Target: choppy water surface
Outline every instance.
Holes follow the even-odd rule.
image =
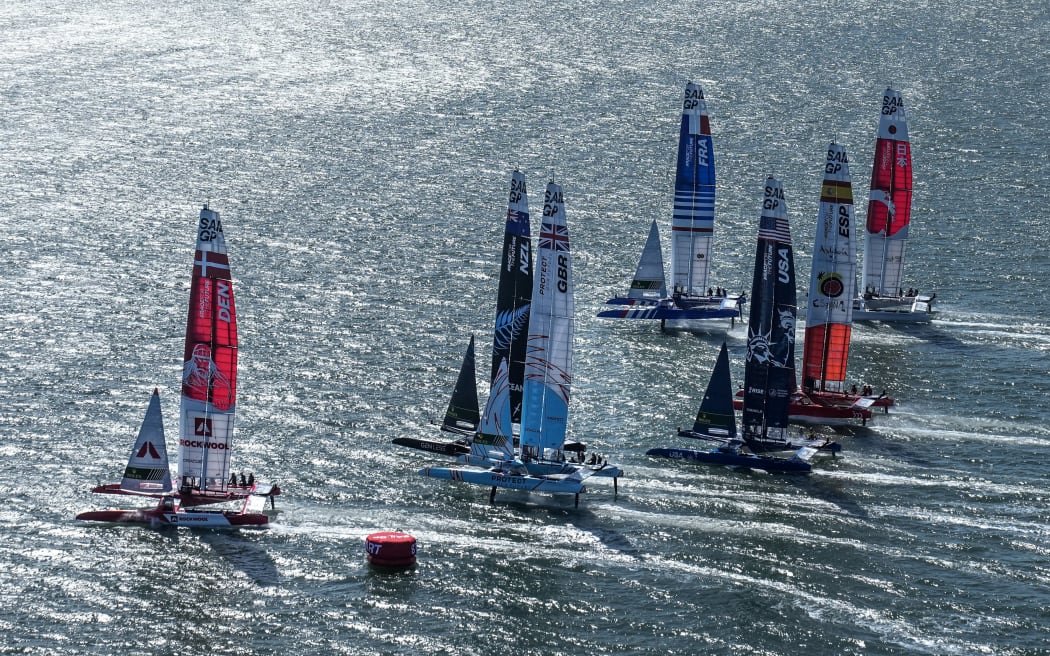
[[[1037,654],[1050,645],[1050,503],[1048,499],[1050,326],[1044,211],[1048,200],[1046,6],[1021,0],[976,7],[959,3],[781,2],[317,3],[298,2],[47,3],[12,0],[0,6],[0,202],[2,342],[0,449],[4,491],[0,514],[0,654],[244,653],[633,654]],[[716,281],[747,289],[762,182],[770,173],[784,180],[798,250],[799,280],[806,280],[824,148],[833,139],[849,150],[857,196],[864,199],[881,92],[892,84],[909,104],[917,180],[909,283],[938,293],[939,318],[927,327],[856,327],[851,373],[896,395],[900,407],[867,429],[840,435],[846,451],[803,480],[655,462],[644,451],[675,442],[674,429],[691,421],[722,337],[595,320],[601,302],[627,285],[650,220],[669,221],[679,95],[689,78],[706,86],[719,166]],[[471,331],[484,345],[491,323],[507,181],[514,166],[528,174],[535,211],[551,174],[564,186],[576,265],[578,311],[572,433],[629,470],[618,495],[595,481],[578,510],[566,499],[505,493],[490,508],[486,490],[422,479],[414,472],[434,459],[388,446],[396,435],[433,435]],[[196,210],[206,200],[222,214],[236,279],[242,343],[236,465],[277,479],[285,490],[277,521],[268,532],[216,533],[79,525],[74,513],[114,502],[87,493],[97,481],[116,480],[153,387],[160,387],[169,435],[173,435]],[[406,575],[378,575],[363,563],[363,536],[392,527],[411,531],[422,545],[420,566]],[[737,377],[745,343],[738,327],[728,339]]]

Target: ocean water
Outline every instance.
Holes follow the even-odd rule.
[[[0,340],[0,654],[851,654],[1050,654],[1050,409],[1050,301],[1048,297],[1048,11],[1044,2],[695,2],[311,2],[270,0],[166,3],[9,0],[0,5]],[[713,285],[748,290],[763,180],[772,173],[785,183],[801,281],[807,281],[825,146],[834,139],[849,152],[856,198],[865,199],[882,89],[897,87],[908,105],[915,164],[915,201],[906,284],[937,293],[938,318],[926,327],[855,327],[850,375],[896,396],[899,405],[866,428],[838,433],[845,451],[804,478],[748,474],[650,459],[646,449],[680,443],[673,431],[692,420],[723,336],[597,320],[603,300],[626,289],[651,219],[669,224],[680,94],[687,80],[703,83],[711,112],[719,179]],[[434,436],[471,332],[483,353],[491,330],[507,185],[514,167],[527,174],[536,217],[550,176],[564,186],[576,275],[576,351],[570,434],[627,469],[618,494],[594,480],[577,510],[570,499],[502,492],[490,507],[485,489],[424,479],[415,472],[436,459],[389,444],[397,436]],[[204,201],[221,212],[235,278],[241,333],[239,408],[234,466],[281,483],[277,517],[270,530],[236,534],[78,524],[75,513],[120,501],[89,494],[91,486],[119,476],[153,387],[159,387],[170,440],[175,435],[184,324],[197,212]],[[387,529],[405,529],[420,540],[419,565],[401,575],[374,573],[363,561],[363,537]],[[739,326],[727,338],[738,379],[745,343]]]

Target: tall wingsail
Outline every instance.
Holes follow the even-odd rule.
[[[833,143],[827,149],[824,180],[822,184],[810,281],[803,363],[803,391],[808,393],[814,390],[844,392],[851,335],[853,300],[855,296],[856,264],[853,197],[847,155],[844,147]]]
[[[504,359],[509,365],[508,376],[511,404],[512,419],[516,424],[521,421],[522,390],[524,385],[527,335],[530,303],[532,298],[533,276],[529,210],[525,175],[516,170],[512,173],[499,280],[490,381],[494,381]]]
[[[911,211],[912,191],[912,162],[905,107],[900,94],[889,87],[884,93],[876,144],[867,215],[867,231],[864,254],[864,288],[884,297],[897,297],[901,291],[904,257]]]
[[[573,283],[568,229],[566,222],[562,188],[552,181],[547,185],[542,222],[539,235],[537,265],[533,288],[529,323],[520,442],[523,458],[544,457],[551,451],[561,451],[565,439],[572,374],[571,352],[573,337]]]
[[[655,302],[668,296],[664,272],[664,266],[658,226],[656,220],[652,220],[647,239],[628,294],[629,299],[644,299]]]
[[[676,173],[672,233],[672,250],[671,257],[672,281],[675,291],[696,295],[704,295],[708,284],[709,264],[714,223],[715,191],[715,164],[709,118],[702,88],[690,81],[686,87],[681,121]]]
[[[162,416],[158,389],[154,390],[120,485],[120,490],[131,493],[150,494],[166,494],[173,490],[164,434]]]
[[[779,181],[771,177],[766,180],[753,279],[745,371],[743,409],[743,432],[746,443],[786,439],[791,391],[794,387],[795,364],[794,359],[795,324],[797,313],[793,251],[783,189]]]
[[[202,490],[225,491],[228,482],[236,401],[238,339],[231,273],[219,213],[204,207],[200,215],[191,287],[185,346],[180,414],[179,465],[182,486],[191,485]]]

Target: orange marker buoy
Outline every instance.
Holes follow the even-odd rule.
[[[366,539],[366,551],[369,564],[377,566],[399,568],[406,568],[415,564],[417,548],[416,539],[411,535],[398,531],[372,533]]]

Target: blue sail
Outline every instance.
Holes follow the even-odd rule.
[[[681,120],[675,183],[672,229],[672,251],[671,256],[672,282],[676,291],[693,295],[703,295],[708,284],[709,265],[714,224],[715,198],[715,162],[710,123],[702,88],[690,81],[686,87]]]
[[[692,431],[682,431],[683,436],[694,437],[708,437],[732,439],[737,435],[736,421],[733,406],[733,392],[727,346],[723,343],[693,426]]]

